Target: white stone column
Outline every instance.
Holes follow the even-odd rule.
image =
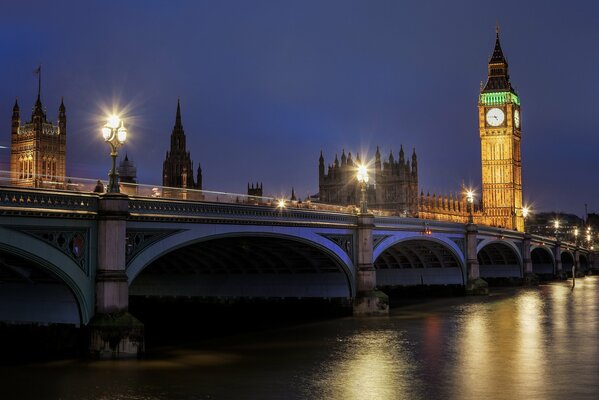
[[[136,357],[144,351],[144,329],[143,324],[128,312],[128,281],[126,273],[126,226],[128,214],[128,196],[116,193],[108,193],[101,196],[99,200],[98,219],[98,234],[96,282],[95,290],[96,294],[95,314],[89,324],[90,340],[89,352],[93,357],[117,359]]]
[[[556,275],[559,277],[564,277],[564,273],[562,268],[561,255],[561,243],[558,239],[554,248],[554,258],[556,269]]]
[[[388,296],[384,293],[376,289],[376,271],[373,264],[373,239],[374,215],[367,213],[360,213],[357,218],[357,254],[355,260],[357,265],[356,278],[356,297],[354,301],[353,311],[354,315],[375,315],[388,314],[389,308]]]
[[[465,236],[466,246],[466,265],[467,273],[466,292],[467,294],[480,295],[488,294],[488,283],[480,278],[479,266],[477,252],[477,247],[478,243],[477,239],[478,231],[477,225],[469,223],[466,226]]]

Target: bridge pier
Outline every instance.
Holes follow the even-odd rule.
[[[558,239],[554,248],[554,254],[556,270],[556,276],[560,279],[566,279],[566,275],[565,274],[562,267],[561,254],[561,243]]]
[[[388,296],[384,293],[376,288],[376,271],[373,264],[373,238],[374,216],[371,214],[361,214],[358,215],[357,230],[357,272],[356,297],[354,301],[353,310],[353,315],[387,315],[389,311],[389,305]]]
[[[128,302],[129,294],[126,270],[126,222],[128,215],[128,196],[110,193],[102,196],[99,201],[98,212],[98,234],[97,265],[95,291],[96,295],[95,314],[89,324],[90,342],[89,352],[94,356],[101,358],[123,358],[136,357],[144,350],[144,339],[143,324],[128,312]]]
[[[533,272],[533,268],[531,256],[531,241],[532,237],[529,233],[525,233],[523,240],[522,252],[523,264],[523,269],[524,281],[526,285],[538,285],[539,281],[538,276]]]
[[[477,226],[472,223],[468,223],[466,226],[466,262],[467,274],[466,293],[473,295],[484,295],[488,294],[488,283],[480,277],[477,249],[477,242],[478,230]]]

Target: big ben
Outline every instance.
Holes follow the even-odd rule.
[[[479,114],[479,128],[481,143],[482,177],[482,201],[483,211],[487,220],[492,226],[503,227],[520,231],[524,231],[524,222],[522,212],[521,118],[520,105],[520,99],[511,85],[508,70],[508,64],[501,49],[499,37],[499,30],[497,29],[494,50],[488,64],[488,79],[481,91],[478,104]]]

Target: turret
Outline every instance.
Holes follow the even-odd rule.
[[[202,171],[200,163],[198,163],[196,186],[196,187],[198,190],[202,190]]]
[[[412,173],[413,175],[417,175],[417,156],[414,148],[413,150],[411,163],[412,165]]]
[[[61,98],[61,103],[59,107],[58,122],[59,130],[59,134],[62,135],[66,135],[66,124],[67,120],[66,115],[66,107],[65,109],[63,98]]]
[[[11,132],[12,135],[17,135],[20,124],[20,109],[18,103],[18,99],[16,99],[15,102],[13,109],[12,117]]]
[[[344,149],[342,151],[341,162],[341,166],[346,165],[347,159],[347,157],[346,157]]]
[[[404,164],[405,160],[403,146],[404,145],[400,145],[399,158],[399,160],[400,164]]]
[[[319,182],[323,182],[322,181],[324,178],[325,170],[324,159],[323,154],[321,149],[319,160]]]
[[[381,157],[379,147],[378,145],[376,150],[375,157],[375,171],[376,175],[380,175],[382,166],[381,165]]]

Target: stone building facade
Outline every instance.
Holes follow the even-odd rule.
[[[405,157],[403,147],[400,148],[397,161],[391,151],[388,158],[383,161],[378,147],[377,146],[374,165],[369,167],[371,178],[367,186],[367,199],[369,208],[378,209],[392,212],[400,215],[415,216],[418,212],[418,169],[416,153],[414,149],[411,159]],[[356,178],[357,167],[361,162],[359,154],[353,160],[351,152],[346,156],[344,149],[340,160],[336,155],[334,162],[328,165],[328,169],[325,172],[325,163],[322,151],[319,160],[319,200],[324,203],[344,205],[358,205],[360,201],[360,186]]]
[[[34,187],[62,188],[65,184],[66,166],[66,109],[62,100],[58,112],[58,118],[56,126],[47,119],[46,111],[41,102],[41,77],[38,83],[38,95],[29,122],[21,123],[18,101],[15,101],[12,114],[10,167],[12,184],[19,186]]]

